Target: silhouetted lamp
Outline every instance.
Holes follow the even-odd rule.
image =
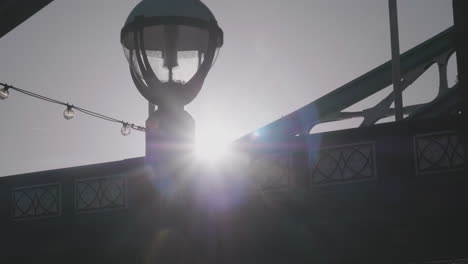
[[[139,91],[149,102],[158,106],[158,110],[151,114],[147,122],[147,153],[155,148],[151,145],[169,141],[174,142],[193,137],[194,121],[183,107],[188,104],[197,96],[210,69],[215,60],[217,52],[223,43],[223,33],[211,11],[200,0],[142,0],[130,13],[121,32],[121,41],[125,54],[130,66],[130,72],[134,82]]]

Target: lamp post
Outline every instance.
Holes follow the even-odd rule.
[[[178,159],[191,147],[194,135],[194,120],[184,109],[198,94],[219,50],[223,43],[223,33],[211,11],[200,0],[142,0],[130,13],[121,32],[121,41],[127,59],[129,63],[131,76],[138,90],[150,103],[158,106],[157,110],[151,113],[146,124],[146,157],[148,162],[155,164],[165,163],[169,160]]]
[[[195,204],[190,197],[191,183],[198,177],[192,177],[187,183],[185,172],[190,164],[186,157],[190,157],[195,130],[195,121],[183,108],[197,96],[223,42],[223,33],[211,11],[200,0],[142,0],[130,13],[121,31],[121,43],[128,61],[132,78],[138,90],[149,103],[158,106],[156,112],[150,107],[150,113],[146,123],[146,162],[153,170],[156,187],[160,195],[158,211],[156,242],[148,243],[160,245],[159,250],[148,249],[158,263],[171,263],[194,262],[190,255],[200,255],[200,251],[207,251],[206,240],[201,238],[200,231],[207,224],[198,225],[193,213]],[[187,248],[187,241],[197,242]]]

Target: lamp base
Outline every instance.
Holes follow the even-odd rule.
[[[170,162],[172,158],[179,159],[181,155],[185,155],[192,152],[191,151],[193,147],[195,132],[195,121],[189,113],[183,109],[177,111],[173,110],[159,109],[151,113],[146,123],[146,160],[157,165],[161,162]]]
[[[183,109],[177,110],[168,110],[159,108],[151,114],[146,122],[146,162],[154,171],[158,178],[174,178],[178,170],[188,166],[192,158],[192,152],[195,134],[195,122],[191,115]]]

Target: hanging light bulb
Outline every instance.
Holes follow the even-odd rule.
[[[9,93],[8,89],[9,89],[8,85],[4,85],[4,88],[0,89],[0,99],[3,100],[7,99],[9,97]]]
[[[123,125],[121,129],[121,134],[124,136],[128,136],[131,132],[131,130],[128,123],[123,123]]]
[[[72,111],[73,106],[72,106],[68,104],[67,103],[67,108],[63,113],[64,117],[66,120],[70,120],[70,119],[74,118],[75,114],[73,110]]]

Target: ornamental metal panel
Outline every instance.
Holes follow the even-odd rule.
[[[257,187],[262,190],[282,190],[290,188],[292,183],[293,172],[292,167],[290,154],[283,154],[279,155],[266,155],[256,159],[252,161],[251,167],[251,171],[253,175],[253,178]]]
[[[416,170],[416,174],[437,173],[463,169],[464,167],[464,149],[459,137],[455,131],[445,131],[419,135],[416,135],[414,139],[414,147]]]
[[[342,183],[352,182],[372,179],[376,177],[375,144],[374,142],[369,142],[367,143],[359,143],[346,145],[327,147],[311,151],[309,157],[310,180],[312,185],[316,185]]]
[[[50,184],[24,186],[12,189],[12,218],[16,220],[37,218],[54,217],[59,216],[61,212],[61,189],[59,183],[52,183]]]
[[[85,178],[76,180],[75,185],[75,208],[77,213],[92,212],[114,209],[121,209],[127,207],[127,185],[126,178],[122,176],[117,177],[113,176],[111,177]]]

